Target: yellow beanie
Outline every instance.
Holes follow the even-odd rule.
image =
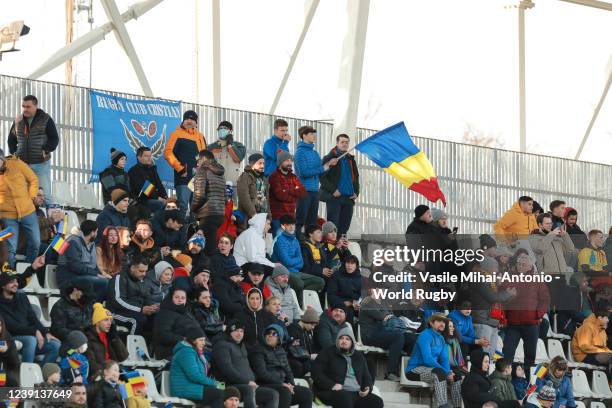
[[[95,325],[99,322],[105,319],[109,318],[113,319],[112,313],[108,310],[100,303],[95,303],[93,306],[92,325]]]
[[[178,262],[184,267],[192,263],[192,259],[190,256],[180,253],[182,254],[178,254],[173,258]]]

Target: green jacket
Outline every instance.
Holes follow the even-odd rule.
[[[489,376],[492,384],[491,392],[502,401],[511,400],[518,400],[511,380],[511,376],[507,374],[507,376],[496,370]]]

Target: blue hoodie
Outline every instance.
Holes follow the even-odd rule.
[[[444,338],[441,334],[436,332],[430,327],[421,332],[418,337],[410,358],[405,370],[407,373],[417,367],[422,366],[442,369],[448,375],[450,371],[449,355],[448,346]]]
[[[275,240],[273,248],[273,252],[271,258],[272,262],[278,262],[287,268],[290,273],[299,272],[303,267],[303,260],[300,245],[295,235],[282,230]]]
[[[455,325],[455,329],[461,336],[461,342],[469,344],[475,344],[476,336],[471,315],[465,316],[458,310],[453,310],[448,317],[453,320],[453,322]]]
[[[272,135],[264,144],[263,148],[264,162],[264,176],[269,177],[277,168],[277,154],[279,150],[289,151],[288,141],[279,139],[276,135]]]
[[[207,386],[216,388],[216,382],[208,376],[205,366],[197,352],[192,346],[183,340],[175,345],[171,364],[170,375],[170,390],[172,396],[182,398],[194,400],[202,400],[206,391]]]
[[[315,192],[319,191],[319,176],[324,173],[324,170],[320,156],[314,149],[315,145],[300,141],[296,149],[294,164],[296,174],[308,192]]]

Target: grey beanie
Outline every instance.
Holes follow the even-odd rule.
[[[448,218],[448,217],[447,213],[442,210],[443,209],[434,208],[432,210],[431,208],[431,213],[433,222],[436,222],[443,218]]]
[[[302,316],[300,320],[306,323],[319,323],[320,319],[319,315],[312,307],[308,307]]]
[[[279,152],[278,152],[276,161],[277,167],[281,167],[279,166],[285,161],[289,159],[293,159],[293,157],[288,151],[282,150]]]
[[[335,224],[334,223],[330,221],[326,221],[321,227],[322,233],[324,236],[328,234],[333,232],[337,232],[337,228]]]
[[[83,332],[76,330],[72,330],[68,335],[66,339],[66,342],[69,349],[77,349],[88,342],[87,338]]]
[[[281,264],[276,264],[274,268],[271,277],[273,278],[284,275],[288,275],[289,273],[288,269],[283,265]]]
[[[56,373],[61,373],[61,370],[58,364],[54,363],[46,363],[42,368],[42,372],[44,381],[47,381],[50,376]]]

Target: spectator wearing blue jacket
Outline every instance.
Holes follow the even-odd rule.
[[[433,402],[433,407],[461,407],[461,383],[458,378],[456,379],[450,367],[448,346],[442,334],[446,325],[446,319],[443,315],[435,314],[428,318],[429,327],[422,332],[418,337],[410,358],[405,370],[406,376],[409,380],[416,381],[423,381],[432,385],[434,389]],[[447,394],[447,380],[450,384],[451,396],[452,401],[448,401]]]
[[[288,123],[282,119],[276,119],[274,123],[274,134],[265,142],[263,147],[264,163],[264,176],[269,177],[277,168],[277,155],[279,151],[289,151],[289,141],[292,139],[288,132]]]
[[[297,235],[300,237],[302,226],[316,224],[319,204],[319,177],[329,169],[337,164],[338,158],[332,158],[323,165],[318,152],[314,149],[316,138],[316,130],[310,126],[301,126],[298,132],[301,139],[297,146],[294,163],[295,170],[296,174],[306,190],[306,195],[297,201],[296,214],[297,223],[296,224]]]
[[[223,391],[219,389],[215,380],[209,377],[209,364],[204,354],[205,340],[206,342],[205,334],[199,326],[192,326],[186,332],[185,340],[177,343],[173,350],[173,354],[170,372],[170,392],[172,396],[197,401],[198,405],[207,406],[214,408],[222,408]]]
[[[544,387],[547,383],[551,382],[556,392],[556,399],[552,408],[558,408],[562,406],[569,408],[576,407],[576,402],[574,396],[571,378],[567,376],[568,364],[567,360],[561,356],[556,356],[551,360],[549,364],[544,364],[542,365],[548,369],[543,379],[538,377],[536,380],[537,391]]]
[[[478,338],[476,335],[471,315],[472,309],[472,303],[468,300],[462,300],[458,306],[458,309],[452,311],[448,316],[454,322],[455,326],[461,337],[461,344],[462,354],[466,356],[470,355],[473,350],[484,345],[488,345],[488,340],[485,338]]]
[[[89,368],[89,362],[84,353],[87,350],[88,340],[85,334],[77,329],[69,333],[66,339],[66,342],[61,345],[60,354],[61,359],[59,364],[61,371],[61,384],[64,386],[70,386],[74,383],[79,383],[88,384]]]
[[[304,266],[301,248],[295,233],[296,227],[296,221],[293,216],[285,214],[280,219],[281,229],[274,242],[271,260],[277,262],[286,267],[289,272],[289,285],[295,291],[301,307],[304,290],[314,290],[318,292],[322,290],[325,285],[324,280],[317,276],[301,272]]]

